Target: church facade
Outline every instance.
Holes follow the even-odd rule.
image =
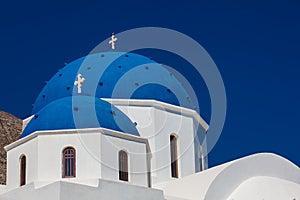
[[[264,153],[253,155],[209,169],[204,138],[209,126],[195,110],[196,104],[184,89],[179,80],[163,66],[146,57],[133,53],[115,52],[95,53],[76,60],[58,71],[45,85],[35,102],[30,117],[24,119],[22,134],[20,139],[6,146],[7,156],[7,184],[0,186],[0,200],[29,199],[57,200],[72,199],[168,199],[172,200],[187,199],[227,200],[240,199],[270,199],[275,200],[289,199],[293,200],[300,199],[300,169],[289,161],[275,154]],[[160,84],[150,81],[154,77]]]

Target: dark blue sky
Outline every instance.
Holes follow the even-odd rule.
[[[29,1],[6,1],[1,3],[0,10],[0,41],[1,75],[0,82],[1,88],[0,109],[11,113],[22,118],[27,117],[31,112],[31,106],[43,86],[44,81],[49,80],[64,64],[87,54],[100,42],[110,36],[111,32],[117,33],[129,29],[148,26],[164,27],[176,30],[186,34],[198,41],[209,53],[217,65],[223,78],[226,89],[228,101],[227,117],[224,129],[219,141],[209,156],[209,161],[212,166],[237,158],[257,152],[272,152],[282,155],[300,166],[300,133],[299,129],[300,109],[299,101],[300,97],[300,62],[299,58],[300,32],[300,2],[295,0],[270,1],[187,1],[113,1],[75,0]],[[196,81],[193,85],[203,98],[200,102],[203,117],[208,121],[210,105],[206,89]],[[168,64],[174,63],[168,55],[154,53],[149,52],[154,60]],[[197,80],[191,71],[184,71],[189,80]]]

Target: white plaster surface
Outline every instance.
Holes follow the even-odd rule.
[[[11,150],[7,152],[7,190],[11,190],[10,189],[19,187],[20,181],[20,157],[25,154],[27,163],[26,172],[27,177],[26,179],[26,183],[29,183],[37,179],[38,175],[38,144],[37,140],[31,140],[26,143],[26,145],[22,145],[18,146],[18,148],[11,149]]]
[[[205,132],[205,127],[202,127],[193,115],[192,110],[180,108],[180,107],[154,101],[122,100],[110,100],[108,101],[113,104],[127,115],[132,121],[137,123],[137,128],[141,137],[148,139],[151,150],[152,157],[151,161],[152,183],[154,184],[174,180],[171,176],[171,170],[170,165],[171,161],[170,156],[170,135],[173,134],[177,136],[178,140],[178,165],[179,177],[184,177],[193,174],[197,171],[196,166],[200,166],[200,160],[196,155],[195,151],[199,151],[199,144],[195,142],[195,136],[197,133],[195,122],[199,125],[200,131]],[[203,167],[207,166],[206,159],[204,159]]]
[[[258,177],[250,178],[238,186],[234,192],[226,199],[231,200],[240,200],[238,199],[247,200],[262,200],[260,199],[269,200],[267,199],[274,200],[285,200],[283,199],[292,200],[296,200],[300,199],[300,185],[296,183],[272,177],[266,177],[260,176]]]
[[[261,177],[261,176],[274,178],[276,179],[263,179],[273,183],[272,180],[274,180],[274,188],[282,188],[282,191],[286,190],[288,185],[295,185],[287,192],[280,192],[281,195],[288,195],[283,199],[288,199],[288,197],[294,194],[297,195],[300,184],[300,172],[299,168],[289,161],[284,158],[274,154],[266,153],[259,154],[256,154],[227,163],[183,178],[175,181],[154,185],[155,188],[162,189],[166,196],[194,200],[198,199],[213,200],[217,200],[228,199],[233,192],[234,197],[240,197],[248,194],[242,192],[248,189],[250,193],[251,185],[250,183],[238,190],[239,185],[246,181],[256,177]],[[253,196],[262,191],[252,187]],[[262,179],[256,179],[263,183]],[[240,200],[245,198],[236,198]],[[277,180],[284,180],[281,182]]]
[[[6,192],[6,185],[0,185],[0,195]]]
[[[152,200],[164,200],[163,193],[161,190],[133,185],[124,183],[105,180],[99,180],[99,184],[95,187],[67,182],[61,181],[50,184],[40,188],[36,189],[34,183],[29,184],[19,188],[13,190],[4,194],[0,195],[1,200],[54,200],[87,200],[96,200],[100,199],[107,200],[131,200],[135,199]]]
[[[67,181],[90,185],[90,179],[97,179],[101,178],[118,181],[118,175],[119,171],[118,164],[118,153],[121,149],[127,151],[129,159],[129,182],[134,185],[148,186],[148,165],[151,165],[147,161],[148,157],[146,140],[131,137],[123,133],[111,131],[104,133],[102,129],[84,129],[79,132],[75,130],[66,130],[53,132],[42,131],[31,135],[16,142],[17,144],[12,144],[8,147],[8,163],[7,186],[7,190],[11,190],[19,187],[20,181],[19,170],[19,159],[22,154],[26,155],[27,162],[26,173],[26,183],[28,184],[37,181],[48,183],[59,181]],[[62,178],[62,153],[63,149],[70,146],[76,149],[76,178]]]
[[[119,151],[123,150],[127,152],[128,156],[129,168],[129,181],[130,183],[147,187],[148,186],[147,169],[147,156],[146,147],[144,143],[139,143],[110,136],[108,135],[101,135],[101,168],[102,178],[110,180],[115,180],[115,181],[119,179],[118,160],[118,155]]]

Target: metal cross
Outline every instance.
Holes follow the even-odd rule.
[[[85,80],[86,79],[82,77],[82,74],[78,74],[77,77],[77,81],[74,82],[74,85],[77,86],[78,92],[79,95],[82,91],[82,84]]]
[[[114,33],[112,33],[111,40],[109,40],[109,44],[111,44],[111,48],[114,49],[115,49],[115,44],[118,38],[116,37],[115,37]]]

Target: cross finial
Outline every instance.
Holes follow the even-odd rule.
[[[74,85],[77,86],[78,92],[77,90],[78,94],[80,94],[82,93],[82,84],[85,80],[86,79],[82,77],[82,74],[78,74],[77,77],[77,81],[74,82]]]
[[[118,38],[116,37],[115,37],[114,33],[112,33],[111,40],[109,40],[109,44],[110,44],[112,49],[115,49],[115,44]]]

